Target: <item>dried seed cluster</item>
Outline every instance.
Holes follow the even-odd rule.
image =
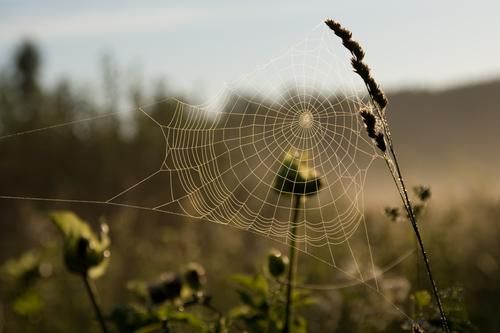
[[[437,287],[434,281],[428,259],[420,234],[417,223],[415,214],[408,196],[405,184],[393,146],[391,137],[386,119],[384,114],[384,110],[388,102],[385,95],[371,75],[369,67],[363,62],[364,53],[359,43],[352,40],[352,33],[348,30],[342,27],[338,22],[329,19],[324,22],[337,36],[341,38],[344,46],[351,52],[352,56],[351,63],[354,70],[363,80],[366,86],[375,107],[375,113],[370,109],[360,111],[361,116],[366,127],[367,133],[374,141],[377,147],[385,153],[386,149],[385,133],[389,144],[390,153],[385,155],[388,167],[400,194],[409,218],[415,232],[424,261],[428,275],[439,310],[443,329],[446,333],[450,333],[446,318]],[[415,323],[412,328],[413,333],[423,333],[422,327]],[[428,198],[430,193],[420,193],[422,197]]]
[[[376,146],[383,152],[387,151],[386,150],[386,145],[383,133],[380,128],[379,121],[371,109],[364,107],[359,111],[364,123],[368,136],[374,140]]]
[[[337,36],[341,38],[344,46],[350,51],[353,56],[351,60],[351,63],[354,70],[363,80],[367,86],[370,94],[374,101],[383,110],[387,105],[388,101],[384,93],[371,75],[370,70],[367,64],[363,62],[365,54],[360,44],[352,39],[352,33],[348,30],[344,28],[337,22],[331,19],[327,19],[325,23]]]
[[[382,110],[387,106],[388,101],[384,93],[371,75],[370,70],[367,64],[363,62],[365,54],[364,51],[358,42],[352,39],[352,33],[343,27],[337,22],[331,19],[327,19],[325,23],[337,36],[341,38],[343,45],[352,53],[351,63],[355,73],[356,73],[362,78],[366,85],[370,95],[375,104]],[[366,128],[369,137],[373,139],[376,145],[382,152],[386,152],[386,145],[383,131],[380,130],[380,120],[369,108],[363,108],[360,113]]]

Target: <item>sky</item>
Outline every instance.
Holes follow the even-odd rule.
[[[119,71],[120,80],[136,82],[145,88],[163,78],[170,89],[207,96],[212,94],[257,66],[283,53],[292,45],[302,39],[325,18],[331,17],[341,22],[352,30],[367,52],[367,61],[373,69],[377,79],[386,89],[425,88],[444,87],[500,77],[500,0],[460,1],[445,0],[437,1],[422,0],[416,1],[392,0],[370,1],[307,1],[299,0],[277,1],[270,0],[242,1],[135,1],[49,1],[27,0],[10,1],[0,0],[0,68],[8,68],[12,63],[12,57],[21,40],[29,38],[37,42],[42,52],[43,64],[42,78],[47,83],[54,84],[63,77],[91,85],[101,79],[103,55],[110,56]]]

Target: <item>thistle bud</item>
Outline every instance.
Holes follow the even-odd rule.
[[[195,291],[199,290],[205,285],[206,281],[206,273],[204,268],[199,264],[194,262],[189,264],[188,263],[184,276],[185,281],[189,287]]]
[[[276,250],[273,250],[269,253],[268,258],[268,268],[269,272],[273,277],[277,278],[283,275],[284,274],[289,263],[288,257],[284,256],[280,252]]]
[[[106,224],[101,226],[101,232],[99,236],[95,234],[87,223],[71,212],[63,211],[58,212],[53,212],[50,216],[52,221],[62,233],[64,242],[64,261],[67,268],[70,272],[86,275],[92,278],[96,278],[102,275],[105,271],[109,261],[110,253],[109,248],[110,244],[110,240],[108,235],[109,229]]]
[[[291,153],[287,153],[276,176],[274,184],[274,189],[278,192],[306,196],[312,195],[318,192],[322,186],[322,184],[319,173],[314,169],[308,166],[305,161],[306,159],[298,153],[293,154]]]
[[[168,300],[172,300],[179,297],[181,292],[182,286],[182,282],[179,276],[171,272],[166,272],[168,273],[163,273],[157,281],[150,283],[147,287],[148,293],[151,300],[154,304],[160,304]]]

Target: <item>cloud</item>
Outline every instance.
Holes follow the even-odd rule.
[[[22,17],[3,21],[0,25],[0,43],[8,43],[27,36],[42,39],[89,37],[136,31],[143,31],[159,29],[172,29],[186,25],[215,19],[224,12],[219,9],[213,9],[208,7],[196,6],[182,7],[176,6],[164,7],[143,9],[129,8],[119,9],[115,11],[109,10],[105,12],[92,12],[72,13],[65,16],[60,15],[49,17]]]

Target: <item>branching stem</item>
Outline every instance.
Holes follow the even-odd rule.
[[[449,329],[446,316],[444,310],[432,272],[429,261],[416,219],[411,203],[409,199],[408,193],[399,165],[392,143],[390,141],[389,146],[393,159],[398,178],[402,193],[403,201],[407,211],[408,216],[415,234],[423,259],[428,276],[432,287],[433,293],[437,303],[440,314],[443,327],[446,333],[450,333]]]

